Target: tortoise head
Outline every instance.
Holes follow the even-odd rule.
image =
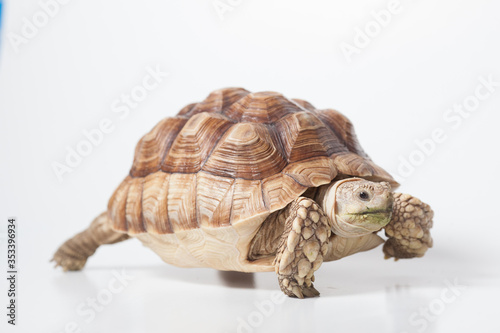
[[[373,182],[357,178],[348,178],[331,184],[326,191],[323,201],[323,207],[331,220],[333,225],[332,230],[335,234],[344,237],[355,237],[364,235],[378,231],[387,225],[390,221],[392,214],[393,202],[393,198],[390,184],[386,182]]]

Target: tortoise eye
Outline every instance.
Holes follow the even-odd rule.
[[[368,193],[365,191],[361,191],[359,194],[359,198],[364,201],[368,201],[370,197]]]

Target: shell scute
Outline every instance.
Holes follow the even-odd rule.
[[[300,110],[295,103],[276,92],[260,92],[258,93],[251,93],[242,98],[228,108],[224,113],[225,115],[238,122],[264,123],[268,124],[273,123],[288,114],[296,112]]]
[[[161,164],[161,170],[170,173],[195,173],[199,171],[223,133],[231,127],[233,123],[218,114],[213,114],[204,112],[196,115],[190,118],[178,134],[172,145],[168,154]]]
[[[196,198],[197,214],[197,218],[201,227],[222,227],[230,225],[230,218],[233,196],[234,187],[233,185],[235,181],[233,178],[216,176],[202,171],[198,173],[197,182],[197,194]]]
[[[220,176],[248,179],[263,179],[281,171],[288,164],[280,149],[280,144],[274,130],[262,124],[254,123],[237,123],[223,136],[203,167],[203,170]]]
[[[158,171],[163,160],[168,153],[173,142],[186,123],[188,119],[174,117],[176,118],[166,118],[161,121],[137,143],[134,160],[130,173],[131,177],[143,177],[153,172]]]
[[[310,112],[304,111],[287,116],[276,123],[276,127],[282,138],[285,153],[290,163],[308,159],[314,157],[329,156],[336,152],[348,152],[347,148],[341,142],[321,120],[314,114]]]

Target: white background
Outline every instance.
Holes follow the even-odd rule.
[[[67,323],[76,322],[81,332],[232,332],[239,331],[286,332],[499,332],[500,265],[499,168],[500,85],[458,124],[444,119],[448,109],[473,98],[481,76],[500,83],[500,2],[491,0],[463,1],[400,0],[400,11],[348,61],[341,50],[342,43],[353,44],[358,31],[374,20],[371,12],[386,9],[389,1],[235,1],[233,9],[219,16],[210,0],[186,1],[73,0],[16,49],[11,40],[41,10],[38,1],[4,1],[0,71],[0,232],[5,234],[7,217],[16,216],[19,222],[18,326],[6,325],[6,281],[0,273],[1,331],[16,332],[64,332]],[[61,242],[83,229],[104,209],[112,192],[129,171],[136,142],[162,118],[174,115],[183,105],[204,99],[214,89],[238,85],[253,91],[274,90],[289,97],[306,99],[319,108],[336,108],[352,119],[362,144],[374,161],[401,179],[401,158],[418,157],[416,141],[425,141],[439,128],[447,135],[404,180],[401,190],[421,198],[435,209],[434,246],[424,258],[397,262],[383,260],[381,248],[324,265],[316,274],[316,286],[322,297],[304,300],[280,298],[272,304],[278,285],[274,273],[250,275],[222,274],[210,269],[179,269],[166,264],[135,240],[99,249],[82,272],[64,274],[48,261]],[[60,183],[51,166],[55,162],[64,163],[68,147],[74,149],[85,138],[81,131],[95,129],[103,118],[109,118],[115,127]],[[112,103],[141,83],[148,66],[161,68],[170,75],[123,119],[112,111]],[[91,318],[85,303],[88,298],[105,297],[114,272],[123,270],[134,278]],[[6,271],[5,238],[0,259],[2,272]],[[467,286],[451,290],[446,283]],[[86,308],[86,315],[76,312]]]

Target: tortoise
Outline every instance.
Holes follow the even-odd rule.
[[[163,119],[138,142],[131,170],[109,200],[107,211],[98,216],[87,229],[65,242],[55,253],[53,260],[65,270],[80,270],[100,245],[116,243],[134,237],[158,254],[166,263],[182,267],[210,267],[218,270],[248,272],[275,271],[282,291],[288,296],[301,298],[319,296],[313,284],[315,272],[323,262],[336,260],[358,252],[370,250],[385,242],[383,249],[386,258],[408,258],[421,257],[433,245],[429,230],[432,226],[433,211],[428,205],[409,195],[391,192],[399,186],[391,175],[375,164],[363,150],[358,141],[352,124],[344,115],[332,109],[319,110],[304,100],[287,98],[276,92],[251,93],[243,88],[227,88],[212,92],[203,102],[186,105],[175,117]],[[387,241],[376,234],[384,228]]]

